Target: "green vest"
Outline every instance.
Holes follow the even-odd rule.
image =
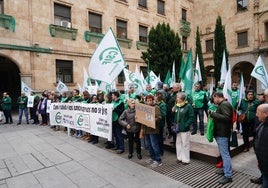
[[[121,103],[122,101],[119,99],[115,100],[117,101],[112,101],[113,107],[114,109],[118,107]],[[113,111],[112,114],[112,121],[117,121],[119,117],[117,113]]]
[[[26,108],[27,107],[28,97],[26,96],[20,96],[17,101],[18,104],[20,109]]]
[[[194,108],[202,108],[204,105],[204,98],[206,97],[206,93],[204,91],[200,90],[201,91],[193,91],[192,94],[192,103]]]
[[[12,106],[12,99],[8,96],[7,96],[3,98],[2,101],[2,109],[5,110],[11,110]]]
[[[232,104],[231,104],[234,109],[236,108],[238,102],[239,92],[238,90],[232,90],[231,92]]]

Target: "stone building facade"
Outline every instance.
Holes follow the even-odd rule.
[[[229,53],[229,61],[234,74],[238,74],[245,67],[247,71],[246,80],[249,81],[249,75],[255,64],[259,53],[263,54],[265,62],[267,61],[268,33],[268,2],[255,0],[254,1],[240,0],[235,1],[205,0],[111,0],[93,0],[89,1],[81,0],[53,0],[45,1],[23,0],[0,0],[0,92],[9,91],[14,98],[20,94],[20,81],[22,80],[33,89],[39,92],[45,90],[55,90],[58,79],[64,81],[70,89],[77,88],[77,84],[83,84],[83,68],[88,68],[90,59],[104,34],[112,27],[120,45],[129,69],[134,71],[137,64],[141,69],[145,69],[146,65],[140,57],[142,51],[147,48],[149,30],[158,23],[167,22],[174,31],[179,33],[181,38],[183,51],[187,52],[190,48],[195,49],[195,39],[196,27],[199,26],[201,31],[201,39],[205,66],[210,67],[213,63],[213,53],[208,50],[214,38],[214,32],[217,15],[221,15],[223,25],[225,25],[227,45]],[[122,88],[122,81],[119,77],[117,81],[118,86]],[[238,46],[238,36],[240,42]]]

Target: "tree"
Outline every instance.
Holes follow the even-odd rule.
[[[214,33],[214,41],[215,43],[213,55],[214,59],[214,74],[216,82],[216,84],[219,82],[220,78],[220,73],[222,61],[223,56],[223,52],[225,49],[226,57],[226,62],[227,64],[228,65],[228,54],[229,54],[226,47],[225,29],[222,23],[221,18],[219,15],[216,21],[216,25]],[[229,67],[227,66],[227,68]]]
[[[200,67],[202,79],[203,84],[206,84],[207,82],[207,78],[205,73],[204,62],[202,51],[201,42],[199,30],[199,27],[197,27],[196,36],[196,52],[195,63],[196,61],[197,55],[198,55]]]
[[[171,72],[173,62],[175,61],[175,66],[177,74],[180,67],[181,58],[182,54],[181,49],[180,39],[177,33],[175,35],[175,32],[170,28],[169,24],[162,23],[162,24],[158,23],[156,27],[152,27],[150,31],[148,36],[149,40],[148,46],[149,44],[149,46],[146,52],[142,52],[142,54],[141,58],[146,62],[148,67],[148,62],[149,62],[151,70],[153,70],[157,75],[160,74],[161,78],[161,80],[164,80],[167,73],[169,69]],[[178,74],[175,76],[178,77]]]

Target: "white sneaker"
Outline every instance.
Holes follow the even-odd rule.
[[[152,164],[154,162],[153,159],[150,158],[145,161],[147,164]]]
[[[158,167],[162,165],[162,163],[157,161],[154,161],[150,166],[153,168]]]

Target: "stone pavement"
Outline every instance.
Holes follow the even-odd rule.
[[[47,126],[43,126],[27,125],[23,124],[19,126],[15,125],[16,117],[14,117],[14,125],[0,125],[0,188],[5,187],[16,187],[20,188],[39,187],[99,187],[107,188],[114,187],[189,187],[189,186],[173,179],[156,172],[145,166],[136,163],[143,163],[147,159],[145,150],[143,150],[143,162],[140,162],[135,155],[132,160],[127,160],[127,152],[121,155],[117,155],[114,151],[105,149],[104,144],[105,140],[102,138],[100,143],[96,145],[90,144],[82,140],[67,136],[66,132],[60,131],[54,131]],[[250,152],[240,154],[232,158],[233,167],[236,171],[256,177],[260,175],[253,150],[251,148]],[[163,159],[163,167],[166,162],[175,163],[176,158],[174,153],[165,152]]]
[[[116,154],[73,137],[69,137],[62,131],[55,132],[47,126],[21,125],[6,125],[0,124],[0,187],[18,188],[59,187],[69,188],[70,187],[99,187],[103,188],[122,187],[131,187],[135,188],[140,187],[189,187],[166,176],[160,174]]]

